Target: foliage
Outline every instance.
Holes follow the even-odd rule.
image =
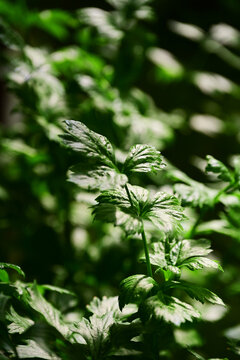
[[[45,359],[221,359],[237,359],[239,354],[238,307],[240,290],[239,281],[239,206],[240,163],[239,150],[239,39],[238,18],[240,6],[224,0],[217,4],[190,4],[145,0],[93,1],[89,5],[77,4],[70,0],[65,6],[76,10],[55,9],[53,0],[45,7],[44,2],[16,1],[10,6],[7,0],[0,0],[1,83],[0,88],[2,103],[0,142],[0,233],[1,240],[0,287],[0,359],[36,358]]]

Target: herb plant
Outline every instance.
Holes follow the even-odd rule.
[[[193,304],[184,300],[184,293],[202,303],[207,302],[224,306],[222,300],[211,291],[181,278],[182,269],[187,268],[192,271],[206,268],[221,269],[221,265],[207,257],[211,250],[209,241],[198,239],[185,239],[183,223],[186,219],[178,198],[166,192],[153,192],[142,187],[130,184],[131,173],[145,173],[161,171],[165,166],[162,156],[154,147],[147,145],[134,145],[126,156],[119,158],[107,138],[92,131],[79,121],[67,120],[67,134],[62,136],[64,143],[79,154],[81,162],[70,169],[70,180],[81,185],[82,177],[84,184],[89,177],[89,191],[104,188],[96,198],[96,202],[93,208],[93,214],[96,220],[110,222],[122,228],[128,239],[133,236],[140,236],[145,254],[140,259],[146,264],[145,273],[133,274],[122,280],[118,297],[99,299],[95,297],[87,308],[92,314],[89,319],[83,318],[73,323],[67,321],[59,311],[43,297],[44,293],[48,291],[59,293],[71,299],[75,296],[68,291],[52,286],[9,282],[6,271],[1,269],[2,309],[7,313],[2,317],[3,329],[2,348],[13,357],[25,358],[34,357],[46,359],[55,359],[57,355],[61,357],[98,360],[105,359],[112,359],[116,356],[150,359],[159,359],[174,355],[175,338],[174,331],[183,324],[200,318],[200,314]],[[209,157],[207,169],[225,177],[228,171],[221,163]],[[13,268],[23,275],[22,271],[16,266],[2,263],[2,268]],[[39,336],[38,329],[43,326],[43,335]],[[234,177],[227,176],[233,186]],[[49,325],[52,330],[52,335],[48,331]]]
[[[217,4],[190,4],[145,0],[115,0],[93,1],[85,7],[71,0],[62,5],[77,10],[54,9],[53,0],[46,4],[52,9],[44,9],[44,2],[15,0],[9,7],[9,0],[0,0],[0,91],[1,95],[0,158],[0,317],[0,360],[26,358],[73,360],[78,359],[174,359],[193,360],[220,359],[237,360],[240,354],[239,285],[240,236],[239,141],[239,38],[238,20],[240,12],[239,4],[223,0]],[[209,16],[198,16],[204,10]]]

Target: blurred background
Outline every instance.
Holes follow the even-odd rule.
[[[121,154],[126,151],[135,143],[145,143],[155,146],[169,162],[195,180],[205,183],[209,182],[204,172],[205,158],[209,153],[229,166],[233,155],[239,154],[240,132],[240,25],[240,2],[231,0],[195,1],[151,0],[61,1],[46,0],[10,1],[0,0],[0,230],[0,260],[20,265],[27,274],[27,280],[53,284],[71,289],[79,295],[81,307],[94,296],[117,295],[120,281],[126,276],[139,271],[140,267],[137,260],[141,245],[136,238],[126,242],[121,231],[109,225],[93,222],[91,210],[95,195],[88,192],[86,184],[79,187],[66,181],[68,167],[77,162],[77,156],[63,146],[58,136],[63,132],[63,118],[80,120],[93,130],[107,136]],[[198,325],[199,336],[197,345],[202,345],[209,356],[220,357],[227,347],[226,330],[234,328],[234,338],[240,339],[240,315],[239,311],[240,279],[239,267],[240,255],[239,206],[232,217],[230,230],[211,234],[212,246],[225,271],[223,274],[210,272],[200,279],[192,279],[217,292],[229,306],[228,310],[206,308],[206,321]],[[147,176],[133,181],[157,188],[163,186],[172,188],[164,176],[153,177]],[[206,221],[221,217],[223,209],[218,207]]]

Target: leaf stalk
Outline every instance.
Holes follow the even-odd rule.
[[[142,223],[142,229],[141,234],[143,242],[145,255],[147,270],[147,275],[151,277],[153,277],[151,265],[150,260],[148,248],[147,241],[144,229],[144,225]]]

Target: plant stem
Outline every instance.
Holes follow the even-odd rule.
[[[214,200],[215,205],[218,201],[220,196],[225,192],[231,188],[234,187],[234,184],[231,183],[229,184],[225,187],[223,188],[219,191],[214,199]]]
[[[142,225],[141,234],[143,242],[145,255],[147,270],[147,275],[151,277],[153,277],[152,271],[149,254],[148,248],[147,241],[144,229],[144,225],[142,221]],[[130,192],[128,188],[127,184],[125,184],[125,189],[127,193],[131,205],[133,208],[133,204]]]
[[[142,229],[141,234],[143,242],[145,255],[147,270],[147,275],[151,277],[153,277],[151,265],[150,260],[148,248],[146,237],[144,229],[144,225],[142,223]]]

